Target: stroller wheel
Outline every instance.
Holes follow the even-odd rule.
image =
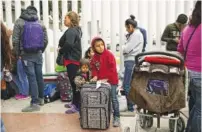
[[[130,132],[130,127],[125,127],[124,130],[124,132]]]
[[[140,123],[140,127],[143,129],[147,128],[146,127],[146,120],[145,116],[140,116],[139,119]]]
[[[151,117],[146,117],[146,126],[147,128],[151,128],[153,125],[153,118]]]
[[[178,121],[177,119],[177,132],[184,132],[185,127],[185,123],[183,118],[182,117],[179,117]],[[170,132],[174,132],[175,128],[175,120],[169,120],[169,126]]]

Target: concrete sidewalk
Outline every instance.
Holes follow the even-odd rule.
[[[60,100],[44,105],[39,112],[31,113],[21,113],[21,109],[25,107],[29,104],[30,100],[31,99],[25,100],[16,100],[13,98],[5,101],[1,100],[2,117],[4,121],[5,126],[9,131],[7,132],[18,132],[17,130],[19,130],[19,132],[30,132],[37,130],[42,130],[40,131],[43,132],[47,132],[45,131],[52,132],[54,130],[62,130],[57,132],[67,132],[67,130],[70,132],[93,132],[96,130],[82,130],[80,127],[78,118],[78,114],[68,115],[67,115],[63,113],[67,110],[64,106],[65,103],[61,102]],[[137,115],[135,113],[135,116],[121,116],[121,127],[119,128],[115,128],[111,127],[105,132],[123,132],[125,127],[130,127],[130,132],[135,132],[135,128]],[[161,124],[162,128],[161,131],[165,132],[169,131],[168,122],[168,120],[163,119],[161,120]],[[156,123],[156,119],[154,119],[154,123],[153,127],[149,130],[142,130],[139,126],[138,132],[153,132],[155,131]],[[184,114],[188,115],[188,109],[186,108],[182,110]],[[23,129],[19,129],[22,128],[26,130],[20,131]],[[187,120],[182,116],[186,122]],[[100,131],[95,131],[98,132],[102,132]],[[53,129],[53,125],[55,125],[54,127]],[[56,119],[59,118],[61,119]]]

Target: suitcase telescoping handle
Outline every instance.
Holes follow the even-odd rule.
[[[147,52],[141,53],[135,56],[135,64],[139,66],[142,59],[139,58],[141,57],[149,55],[165,55],[163,56],[173,57],[179,60],[180,60],[181,65],[180,63],[180,65],[183,67],[184,66],[184,62],[183,58],[178,55],[172,53],[164,52],[156,51],[152,51],[154,52]]]

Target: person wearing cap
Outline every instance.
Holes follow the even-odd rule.
[[[177,51],[177,44],[179,43],[180,35],[182,31],[186,25],[188,20],[188,17],[184,14],[180,14],[177,19],[176,22],[168,25],[166,27],[161,38],[161,41],[167,42],[166,49],[168,51]]]

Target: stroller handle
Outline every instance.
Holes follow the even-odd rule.
[[[151,52],[147,52],[141,53],[136,56],[135,57],[135,64],[139,65],[140,61],[139,62],[140,58],[140,57],[148,55],[163,55],[176,58],[179,60],[180,60],[181,66],[185,65],[184,64],[184,62],[183,58],[177,55],[171,53],[158,51],[155,51]]]

